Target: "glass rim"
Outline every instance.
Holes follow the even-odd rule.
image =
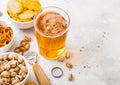
[[[36,31],[41,35],[45,37],[53,38],[58,37],[62,35],[68,31],[68,28],[70,24],[70,18],[67,12],[61,8],[54,6],[48,6],[41,9],[44,10],[48,8],[54,8],[60,10],[66,14],[68,19],[67,22],[67,27],[64,31],[57,35],[51,35],[53,36],[49,35],[46,35],[40,31],[38,30],[38,26],[36,25],[37,23],[37,19],[41,16],[42,12],[41,12],[35,17],[34,22],[34,26]],[[66,17],[62,16],[63,17],[65,18]],[[48,10],[48,12],[49,12],[49,11]],[[55,10],[55,12],[56,12],[56,11]],[[57,11],[57,13],[58,13],[58,12]]]

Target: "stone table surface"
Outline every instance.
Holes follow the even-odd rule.
[[[120,33],[120,0],[40,0],[42,7],[51,6],[56,6],[62,8],[67,11],[70,16],[71,22],[69,29],[68,36],[67,35],[66,49],[70,51],[71,53],[71,58],[62,63],[57,61],[44,59],[40,54],[38,62],[39,64],[43,69],[50,80],[52,85],[120,85],[120,37],[119,39]],[[10,51],[14,51],[12,50],[17,46],[18,46],[20,40],[24,38],[25,35],[28,35],[32,37],[31,48],[30,50],[33,51],[33,50],[38,52],[38,49],[34,32],[34,28],[32,28],[28,30],[21,30],[17,28],[15,28],[15,39],[14,46],[12,47]],[[51,74],[51,69],[57,66],[62,68],[64,73],[62,77],[60,78],[54,78]],[[8,20],[6,15],[5,8],[6,4],[8,0],[2,0],[0,3],[0,10],[3,14],[1,18]],[[31,74],[29,78],[29,81],[33,81],[37,83],[37,85],[39,85],[34,74],[32,70],[32,66],[30,66],[31,70]],[[73,64],[73,68],[70,70],[65,66],[65,63],[70,60]],[[73,73],[74,80],[72,81],[68,81],[67,77],[69,73]]]

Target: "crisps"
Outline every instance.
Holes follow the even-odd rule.
[[[25,11],[18,16],[19,18],[23,20],[32,19],[34,16],[34,12],[29,10],[28,10],[26,11]]]
[[[7,5],[7,9],[9,16],[13,19],[17,21],[24,22],[30,21],[33,20],[34,16],[36,16],[36,14],[39,14],[37,13],[41,11],[41,3],[40,5],[39,0],[9,0],[8,4]]]
[[[23,5],[30,10],[32,10],[39,11],[41,7],[40,3],[38,1],[26,0],[25,4]]]
[[[23,8],[22,4],[20,3],[16,0],[10,0],[8,3],[7,7],[7,11],[10,13],[15,14],[22,12]]]
[[[39,2],[39,0],[16,0],[24,4],[29,1],[35,1]]]
[[[19,21],[18,15],[16,14],[9,13],[9,16],[13,18],[14,20]]]

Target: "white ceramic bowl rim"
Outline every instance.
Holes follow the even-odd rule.
[[[22,57],[25,63],[28,70],[28,72],[25,78],[24,77],[24,81],[23,79],[22,81],[15,85],[20,85],[25,82],[26,79],[27,81],[27,79],[29,76],[30,72],[29,68],[29,64],[27,60],[25,59],[26,58],[21,55],[13,52],[7,52],[5,53],[1,53],[0,55],[11,54],[17,54],[19,56],[17,57]]]
[[[15,32],[13,28],[15,27],[11,24],[11,23],[3,19],[0,19],[0,22],[4,22],[5,23],[10,27],[11,27],[11,28],[13,32],[13,36],[11,41],[7,44],[5,46],[1,47],[0,48],[1,49],[5,48],[11,44],[12,44],[13,40],[14,42]],[[5,26],[5,25],[0,23],[1,25]]]

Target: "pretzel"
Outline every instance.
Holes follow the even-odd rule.
[[[14,50],[15,53],[20,53],[18,54],[24,55],[24,51],[21,50],[20,47],[16,47]]]
[[[27,40],[23,40],[21,41],[20,42],[20,46],[24,46],[28,44],[29,42]]]
[[[11,28],[12,27],[7,27],[0,25],[0,47],[2,47],[6,45],[12,40],[13,36],[13,32]]]
[[[22,51],[26,51],[30,48],[30,44],[26,44],[25,46],[20,46],[20,50]]]
[[[16,47],[14,50],[14,52],[19,53],[21,52],[20,47]]]
[[[30,43],[29,42],[31,41],[29,41],[25,39],[26,40],[21,40],[20,43],[20,45],[14,49],[14,52],[24,55],[24,52],[30,49]],[[31,39],[30,36],[29,38]]]

